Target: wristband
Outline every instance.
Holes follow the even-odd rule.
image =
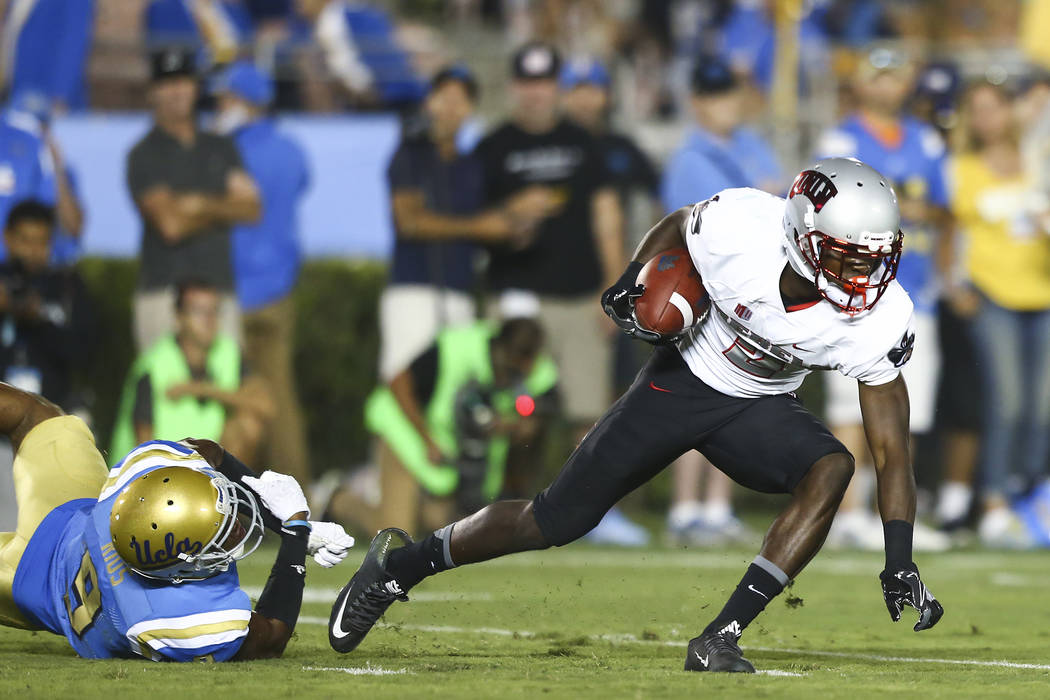
[[[312,525],[308,521],[299,519],[293,520],[287,520],[282,523],[282,529],[287,529],[295,527],[303,527],[307,529],[307,531],[312,531]]]
[[[886,570],[897,571],[909,568],[912,564],[912,552],[913,524],[903,520],[892,520],[884,523],[884,535],[886,558]]]

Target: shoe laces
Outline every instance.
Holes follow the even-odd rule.
[[[364,590],[351,604],[348,618],[349,626],[358,631],[368,631],[385,611],[399,596],[390,592],[386,589],[383,581],[375,581]]]
[[[709,653],[724,652],[729,652],[736,655],[741,655],[742,652],[738,644],[738,638],[731,631],[727,631],[716,634],[708,640],[706,646]]]

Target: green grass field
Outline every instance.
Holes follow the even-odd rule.
[[[946,616],[935,629],[918,635],[909,629],[915,620],[890,623],[877,582],[882,556],[825,551],[745,634],[741,646],[762,674],[748,677],[683,673],[684,643],[706,624],[738,579],[754,552],[662,549],[627,551],[573,546],[561,550],[527,554],[445,573],[415,588],[411,604],[397,604],[354,654],[342,656],[328,648],[325,624],[335,591],[354,571],[362,551],[337,570],[310,569],[302,618],[284,659],[269,662],[180,666],[137,661],[88,661],[75,658],[63,638],[0,628],[0,698],[227,698],[402,697],[654,697],[885,698],[887,692],[931,698],[1050,696],[1050,554],[965,551],[919,558],[924,578],[946,607]],[[274,550],[262,550],[241,566],[243,584],[256,594],[268,572]]]

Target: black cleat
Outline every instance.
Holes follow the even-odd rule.
[[[734,621],[718,632],[705,633],[689,642],[685,667],[685,671],[755,673],[755,668],[743,655],[737,643],[740,635],[739,625]]]
[[[362,564],[346,586],[341,590],[334,603],[329,622],[329,641],[332,648],[339,653],[349,653],[355,649],[391,604],[396,600],[407,602],[408,598],[401,585],[384,569],[390,549],[413,543],[412,539],[405,531],[395,528],[387,528],[379,532],[373,539]]]

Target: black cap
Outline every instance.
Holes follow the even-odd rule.
[[[515,79],[523,80],[546,79],[555,79],[560,75],[561,60],[557,50],[552,46],[544,42],[534,41],[522,46],[514,55],[512,61],[512,74]]]
[[[464,88],[472,101],[476,101],[478,96],[479,90],[476,79],[467,66],[461,63],[457,63],[445,67],[438,71],[432,78],[430,82],[430,91],[436,90],[449,82],[459,82]]]
[[[195,54],[190,50],[183,47],[165,47],[151,52],[151,77],[154,82],[176,77],[196,77]]]
[[[694,67],[691,82],[693,93],[699,95],[724,93],[737,87],[738,81],[727,62],[717,57],[711,56],[701,56]]]

